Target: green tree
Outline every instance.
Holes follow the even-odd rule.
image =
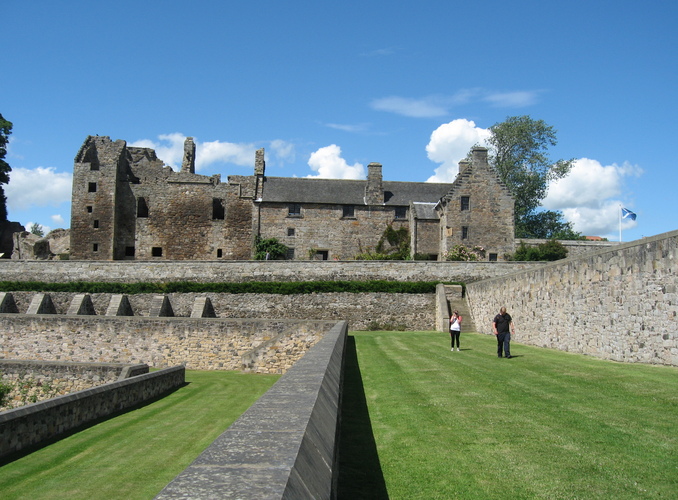
[[[5,158],[7,151],[6,147],[8,142],[8,138],[11,133],[13,124],[5,119],[0,113],[0,221],[4,221],[7,220],[7,201],[3,186],[9,182],[9,174],[11,171],[11,167],[5,160]]]
[[[521,241],[518,248],[510,260],[519,261],[553,261],[563,259],[567,257],[568,251],[560,242],[554,239],[551,239],[546,242],[538,245],[535,247],[530,247],[525,244],[525,242]]]
[[[538,211],[542,201],[546,197],[549,182],[564,177],[570,170],[574,160],[561,160],[551,161],[548,155],[548,148],[557,145],[556,130],[542,120],[534,120],[528,116],[513,116],[490,127],[491,136],[488,140],[490,148],[489,160],[496,170],[502,180],[515,197],[515,229],[517,238],[537,238],[556,233],[574,233],[571,225],[562,219],[562,213],[553,211]]]
[[[41,225],[37,223],[32,223],[29,229],[29,232],[40,237],[44,237],[44,229]]]
[[[261,237],[257,236],[255,243],[255,260],[281,260],[285,258],[288,251],[288,247],[279,242],[277,238],[262,239]],[[268,253],[268,259],[266,258]]]

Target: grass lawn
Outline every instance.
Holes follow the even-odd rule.
[[[462,332],[462,352],[450,352],[449,334],[434,332],[355,332],[349,336],[346,381],[349,390],[344,396],[339,498],[443,499],[460,498],[628,499],[678,497],[678,368],[625,364],[512,343],[513,359],[497,359],[495,338]]]
[[[3,500],[16,499],[151,499],[192,461],[278,379],[279,375],[260,375],[231,372],[204,372],[186,371],[187,385],[159,400],[97,424],[0,467],[0,496]]]

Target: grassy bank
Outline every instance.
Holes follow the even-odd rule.
[[[340,498],[444,499],[453,498],[553,498],[672,498],[678,489],[678,372],[675,368],[614,363],[588,357],[513,344],[511,360],[497,358],[494,337],[462,333],[462,352],[450,352],[448,335],[443,333],[381,332],[359,332],[350,339],[346,380],[353,384],[351,405],[344,405],[343,451]],[[351,363],[351,345],[355,347]]]
[[[103,422],[0,467],[0,496],[3,500],[16,499],[148,499],[153,497],[194,459],[243,412],[278,379],[278,375],[259,375],[230,372],[203,372],[187,371],[186,376],[188,384],[162,399]]]

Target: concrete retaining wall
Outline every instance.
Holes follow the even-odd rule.
[[[347,332],[347,322],[339,322],[290,370],[187,468],[159,493],[156,499],[163,500],[177,499],[248,498],[264,499],[303,498],[329,499],[336,497],[338,433],[339,426],[344,355]]]
[[[673,365],[678,367],[678,230],[620,245],[614,249],[595,252],[576,258],[559,261],[542,267],[489,280],[468,284],[466,290],[477,329],[483,333],[491,334],[491,322],[501,306],[506,306],[516,325],[515,341],[619,361]]]
[[[80,426],[134,406],[164,394],[184,384],[185,380],[185,368],[180,366],[141,375],[124,380],[111,383],[0,413],[0,458],[64,434]]]

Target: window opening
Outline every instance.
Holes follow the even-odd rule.
[[[99,228],[99,220],[94,220],[93,223],[93,228]]]
[[[407,207],[395,207],[395,218],[398,219],[405,219],[407,216]]]
[[[466,226],[462,226],[462,239],[468,239],[468,227]]]
[[[95,182],[90,182],[88,185],[88,192],[93,193],[97,192],[97,183]]]
[[[496,253],[490,253],[489,256],[489,261],[494,262],[496,262],[498,257]]]
[[[162,247],[152,247],[151,254],[154,257],[162,257]]]
[[[352,205],[344,205],[343,208],[343,215],[341,215],[345,218],[353,218],[355,217],[354,212],[354,206]]]
[[[291,217],[301,217],[301,204],[289,204],[288,209],[288,216]]]
[[[93,211],[93,207],[91,206],[87,206],[86,209],[88,213],[92,213]]]
[[[470,210],[470,197],[468,196],[462,196],[461,199],[461,208],[460,206],[461,211],[466,211]]]
[[[98,252],[99,246],[99,244],[98,243],[94,243],[92,248],[93,252]]]
[[[139,197],[137,200],[137,217],[140,218],[147,218],[149,215],[149,211],[147,203],[144,197]]]
[[[287,231],[287,236],[295,236],[295,228],[288,228]]]
[[[212,209],[213,213],[212,216],[213,220],[225,220],[225,210],[222,199],[213,198]]]

